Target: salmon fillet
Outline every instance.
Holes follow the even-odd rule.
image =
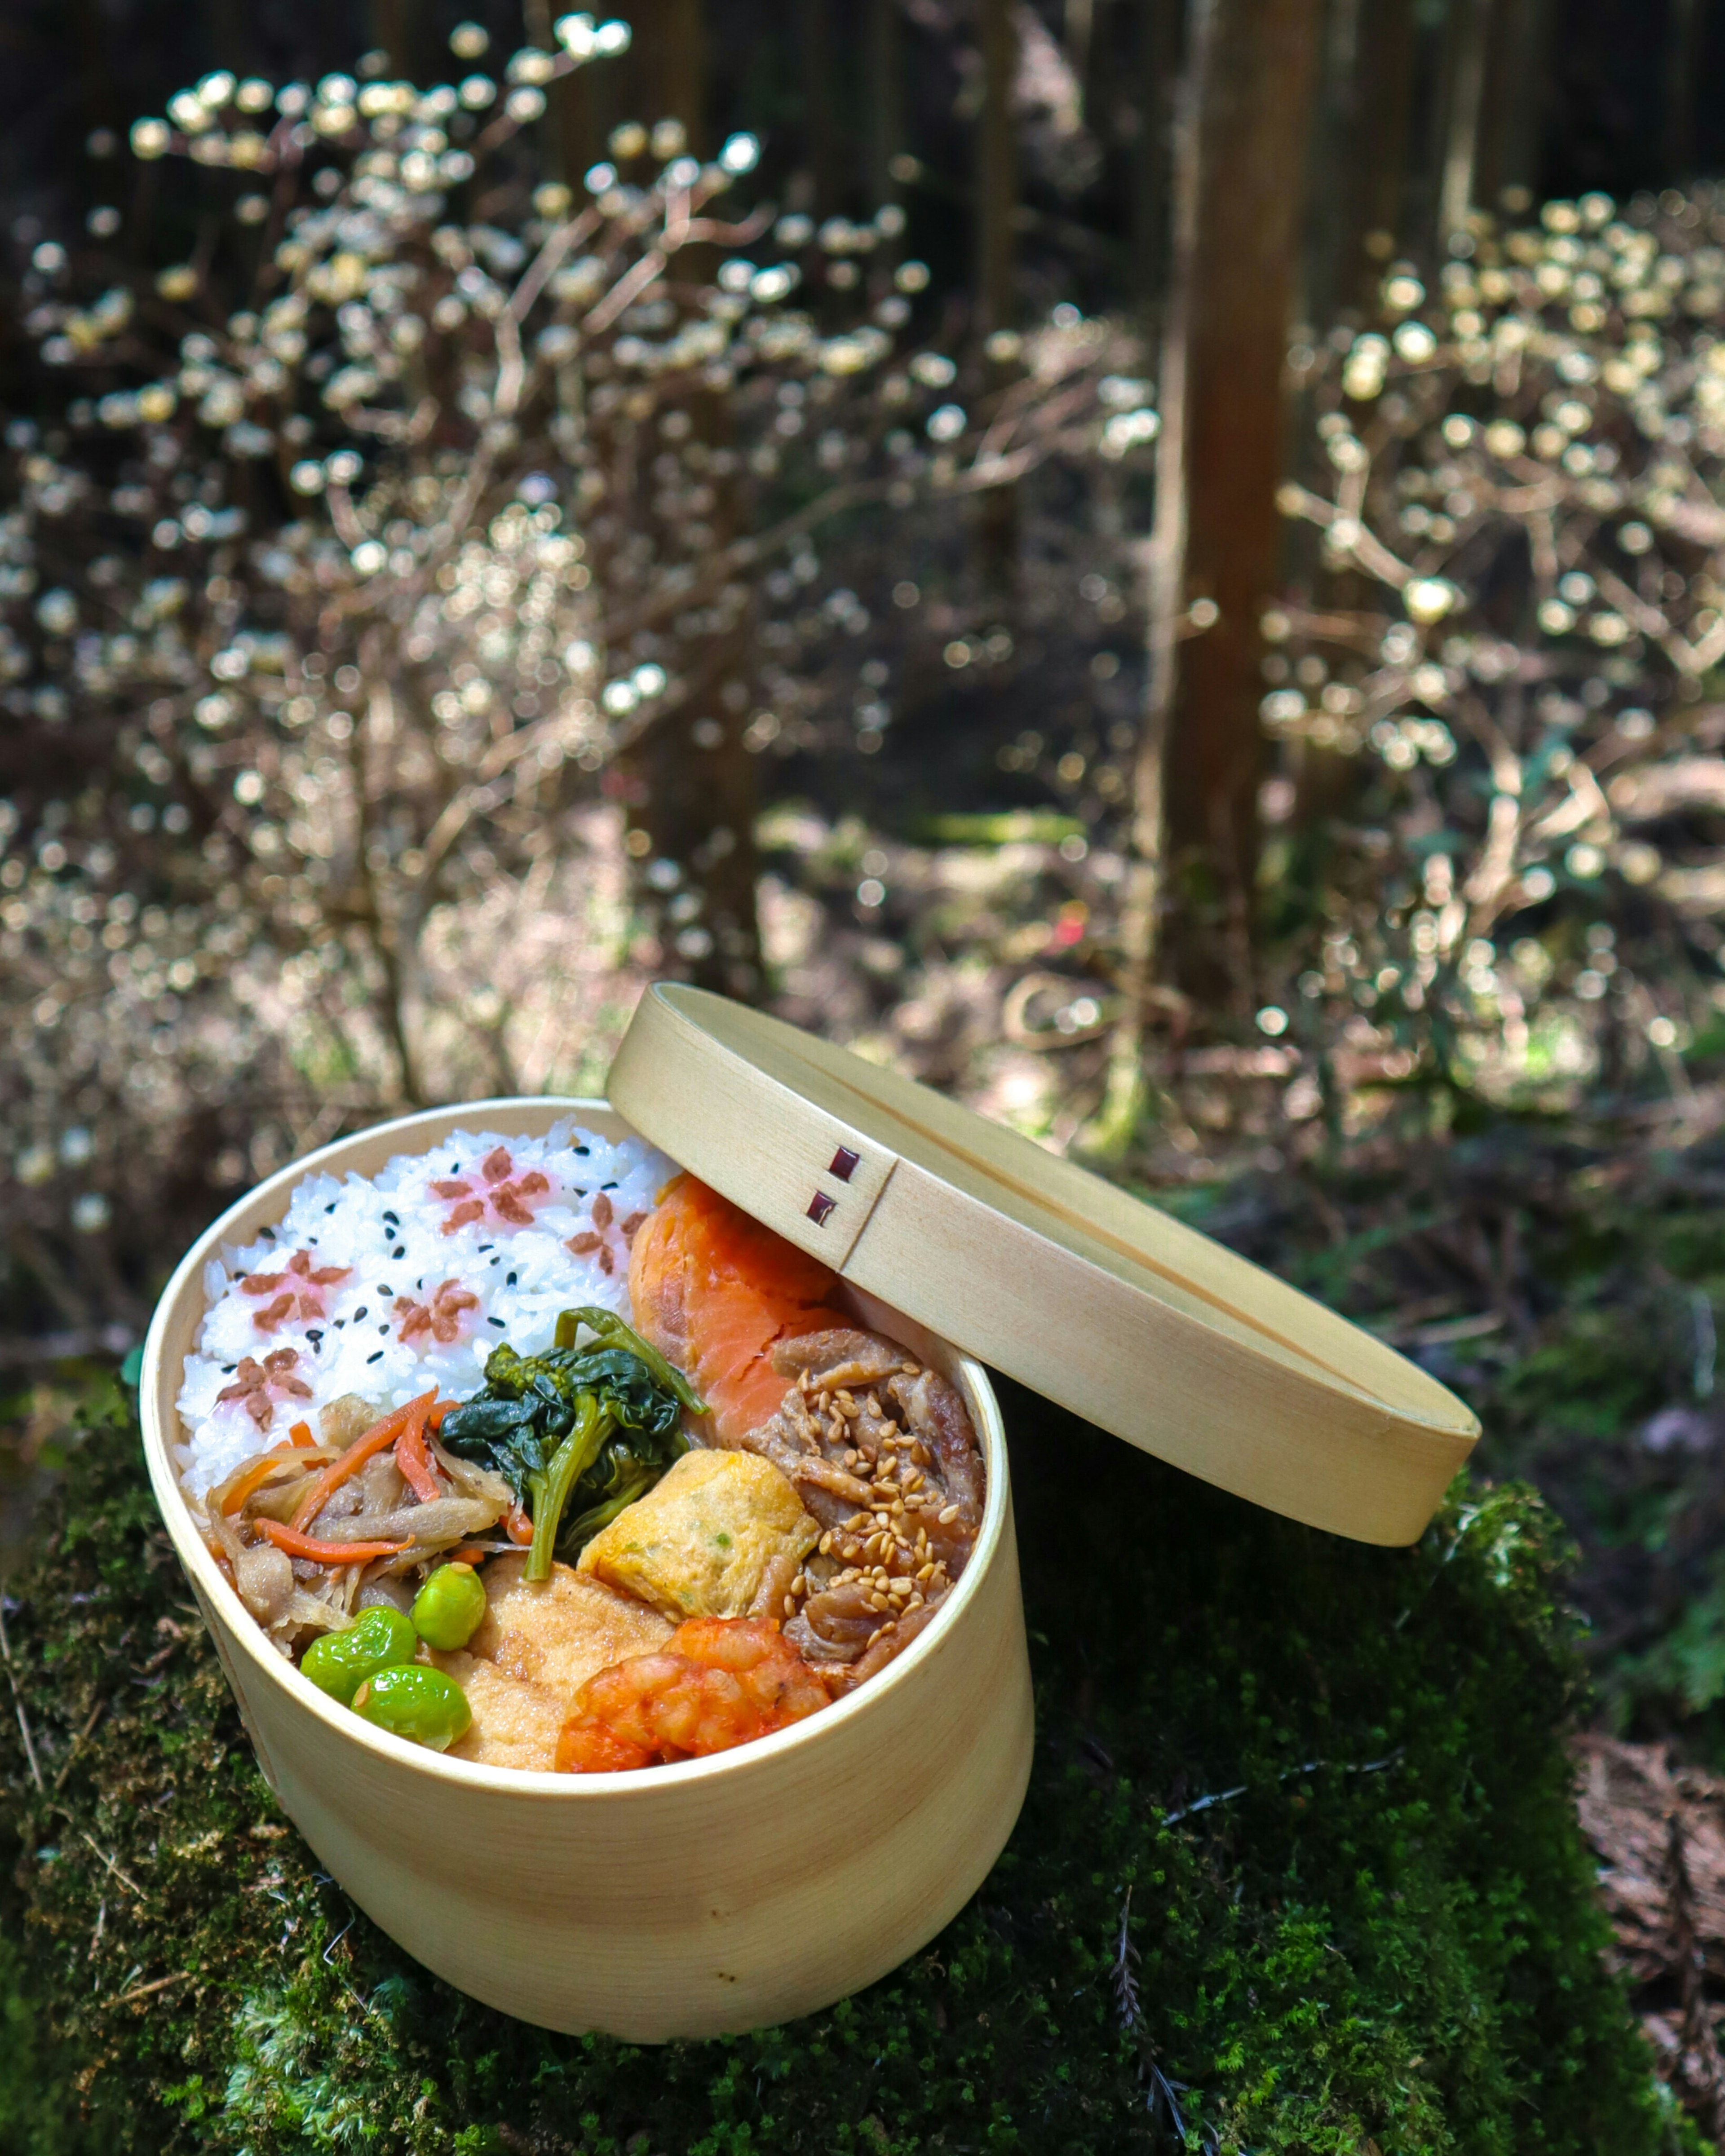
[[[633,1240],[629,1271],[633,1321],[639,1332],[688,1376],[713,1412],[710,1441],[733,1447],[775,1414],[786,1392],[785,1375],[773,1366],[773,1350],[778,1341],[849,1323],[829,1302],[837,1281],[834,1273],[690,1175],[675,1179]]]

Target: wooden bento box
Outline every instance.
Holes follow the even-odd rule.
[[[270,1177],[207,1230],[173,1276],[148,1333],[140,1389],[144,1444],[157,1500],[216,1644],[265,1779],[320,1860],[357,1906],[417,1959],[464,1991],[527,2021],[649,2041],[747,2030],[826,2005],[889,1971],[946,1923],[982,1882],[1013,1828],[1029,1776],[1033,1715],[1003,1430],[986,1373],[914,1323],[860,1296],[857,1313],[923,1353],[963,1394],[984,1453],[988,1499],[976,1552],[936,1623],[882,1674],[809,1721],[711,1758],[601,1777],[521,1773],[449,1759],[374,1728],[327,1697],[274,1650],[205,1547],[179,1488],[168,1449],[182,1368],[203,1312],[203,1271],[220,1244],[247,1241],[284,1211],[290,1188],[309,1172],[372,1173],[393,1154],[427,1149],[458,1126],[536,1136],[567,1115],[611,1138],[631,1127],[601,1101],[539,1099],[487,1101],[404,1117],[331,1145]]]
[[[270,1786],[321,1862],[358,1907],[424,1966],[486,2004],[544,2026],[650,2041],[741,2031],[817,2010],[882,1976],[937,1933],[983,1882],[1014,1827],[1029,1775],[1034,1720],[1004,1435],[987,1373],[952,1338],[1136,1443],[1289,1514],[1377,1543],[1416,1537],[1478,1430],[1467,1410],[1423,1373],[1268,1276],[1073,1167],[900,1079],[717,998],[662,985],[644,998],[611,1075],[610,1098],[485,1101],[408,1116],[330,1145],[269,1178],[214,1223],[175,1270],[148,1330],[140,1387],[144,1445],[154,1490]],[[281,1219],[292,1187],[309,1172],[373,1173],[393,1154],[426,1151],[457,1127],[535,1137],[569,1115],[606,1138],[642,1135],[773,1228],[834,1265],[857,1318],[903,1342],[963,1393],[984,1457],[987,1505],[973,1555],[932,1623],[885,1671],[809,1719],[727,1753],[639,1771],[575,1776],[484,1767],[428,1751],[373,1727],[326,1696],[273,1648],[203,1543],[172,1461],[182,1370],[202,1319],[208,1259]]]

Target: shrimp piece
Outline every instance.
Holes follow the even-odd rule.
[[[696,1618],[680,1625],[661,1652],[632,1657],[598,1673],[581,1686],[559,1738],[556,1763],[559,1772],[617,1771],[722,1751],[788,1726],[829,1704],[827,1686],[769,1620]]]
[[[837,1285],[834,1271],[752,1219],[695,1178],[685,1174],[674,1180],[629,1245],[629,1278],[634,1323],[644,1336],[687,1374],[713,1413],[701,1433],[703,1441],[736,1448],[775,1414],[786,1390],[784,1375],[774,1368],[771,1353],[778,1341],[848,1324],[827,1302]]]

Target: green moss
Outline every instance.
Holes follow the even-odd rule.
[[[1604,1936],[1571,1813],[1560,1731],[1574,1707],[1575,1651],[1556,1598],[1563,1556],[1550,1517],[1526,1491],[1458,1491],[1419,1550],[1370,1552],[1270,1519],[1014,1394],[1008,1404],[1040,1715],[1036,1770],[1019,1829],[983,1893],[924,1953],[865,1994],[787,2028],[660,2051],[536,2032],[466,2001],[411,1964],[355,1912],[272,1811],[142,1484],[134,1430],[116,1402],[74,1455],[64,1515],[8,1614],[13,1661],[46,1789],[35,1789],[15,1725],[0,1731],[0,1840],[5,1842],[0,1992],[12,2036],[0,2068],[0,2148],[28,2156],[190,2150],[667,2152],[697,2156],[895,2156],[895,2152],[1164,2149],[1176,2103],[1191,2148],[1291,2152],[1578,2152],[1627,2156],[1675,2144],[1638,2039],[1598,1956]]]

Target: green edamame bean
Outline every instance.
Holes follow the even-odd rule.
[[[322,1634],[306,1649],[300,1666],[304,1674],[329,1696],[349,1705],[360,1685],[383,1668],[411,1661],[418,1646],[413,1627],[404,1613],[384,1604],[368,1609],[346,1630]]]
[[[375,1725],[438,1751],[444,1750],[466,1732],[472,1717],[465,1692],[440,1671],[425,1665],[412,1664],[388,1666],[368,1679],[356,1694],[352,1703],[358,1713]]]
[[[449,1562],[434,1571],[417,1594],[412,1607],[412,1622],[420,1638],[434,1649],[449,1652],[466,1646],[487,1610],[485,1591],[472,1566],[463,1562]]]

